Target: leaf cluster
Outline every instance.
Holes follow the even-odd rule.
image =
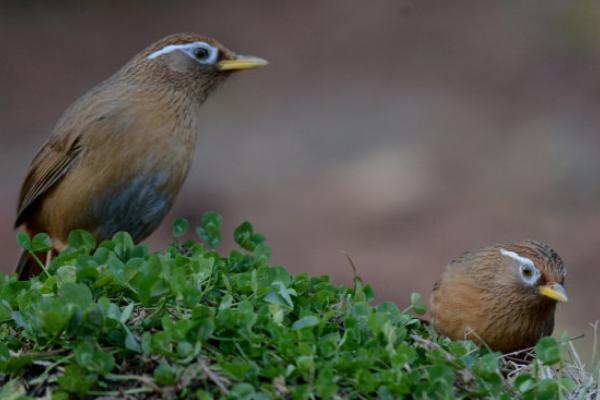
[[[190,224],[181,218],[173,222],[174,243],[161,252],[151,253],[146,245],[135,245],[128,233],[118,233],[111,239],[98,244],[90,233],[75,230],[69,237],[69,247],[52,261],[45,273],[23,283],[14,276],[0,276],[0,371],[0,398],[25,398],[49,395],[54,399],[103,396],[125,398],[258,399],[369,398],[396,399],[515,398],[555,398],[567,392],[569,382],[544,379],[533,373],[521,374],[512,386],[503,378],[501,355],[479,348],[469,341],[455,342],[436,336],[430,327],[415,316],[427,311],[418,294],[412,294],[409,305],[403,311],[390,301],[372,306],[373,290],[356,276],[353,288],[333,284],[327,276],[292,275],[283,267],[270,265],[271,249],[247,221],[233,232],[239,248],[223,255],[214,249],[220,244],[222,219],[217,213],[206,213],[195,232],[199,240],[182,240],[189,234]],[[539,343],[539,365],[560,363],[560,345],[551,338]],[[46,251],[50,246],[48,235],[32,238],[19,234],[18,243],[31,253]]]

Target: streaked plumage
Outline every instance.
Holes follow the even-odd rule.
[[[566,301],[567,297],[563,287],[566,271],[562,260],[554,250],[547,245],[536,241],[524,241],[512,243],[494,245],[469,252],[450,262],[440,280],[435,283],[430,302],[433,325],[438,332],[455,340],[467,338],[487,345],[496,351],[509,352],[533,346],[541,337],[550,335],[554,327],[554,317],[557,301]]]
[[[207,96],[233,71],[265,65],[264,60],[238,56],[211,38],[193,34],[175,34],[160,40],[138,54],[113,75],[77,100],[65,111],[48,140],[33,159],[21,190],[15,227],[23,225],[30,234],[48,232],[57,251],[64,248],[69,232],[74,229],[86,229],[102,240],[121,230],[130,232],[136,242],[141,241],[156,229],[172,205],[189,171],[200,121],[203,116],[200,109]],[[17,268],[20,278],[27,278],[34,270],[27,256],[23,254]],[[213,51],[205,58],[216,57],[203,64],[201,47]]]

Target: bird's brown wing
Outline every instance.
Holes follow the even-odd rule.
[[[35,202],[42,196],[65,175],[76,161],[81,152],[81,148],[78,135],[70,135],[56,135],[51,137],[48,141],[38,152],[31,164],[28,173],[22,186],[19,198],[17,216],[15,227],[17,227],[24,223]]]

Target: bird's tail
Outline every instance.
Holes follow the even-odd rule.
[[[27,280],[33,276],[39,274],[42,270],[36,261],[26,250],[22,250],[22,251],[16,265],[15,271],[17,274],[19,280]],[[40,259],[44,262],[46,254],[42,254]]]

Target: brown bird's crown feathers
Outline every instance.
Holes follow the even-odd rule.
[[[541,274],[539,284],[543,284],[553,282],[563,284],[566,275],[566,271],[563,261],[555,250],[548,245],[542,242],[531,240],[522,240],[522,241],[507,243],[501,243],[467,252],[455,259],[448,265],[448,269],[459,268],[466,268],[485,271],[496,276],[502,273],[502,268],[513,268],[515,263],[508,257],[502,255],[502,250],[511,251],[522,257],[530,259],[536,267],[540,270]],[[495,282],[491,275],[490,279],[486,279],[487,283]],[[495,264],[495,268],[488,268],[491,262]]]

